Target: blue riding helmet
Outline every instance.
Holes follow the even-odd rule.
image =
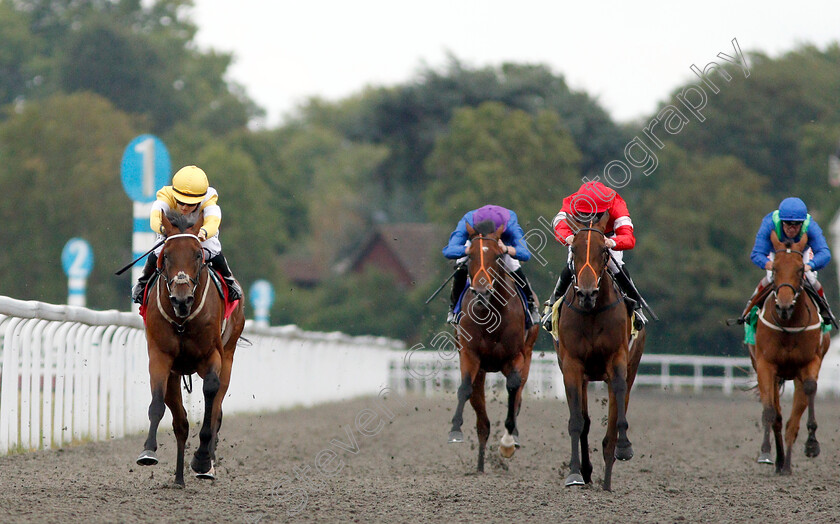
[[[783,221],[804,221],[807,217],[807,206],[801,199],[794,197],[789,197],[782,201],[779,206],[779,219]]]

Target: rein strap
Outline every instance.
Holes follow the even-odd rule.
[[[198,314],[203,309],[208,292],[210,278],[208,274],[203,291],[201,300],[197,308],[193,310],[189,316],[181,323],[179,323],[174,320],[166,313],[162,307],[160,299],[160,289],[159,291],[160,278],[155,286],[158,288],[156,295],[156,299],[158,310],[165,319],[178,328],[179,333],[183,332],[184,326]]]

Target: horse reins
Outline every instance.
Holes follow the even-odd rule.
[[[183,322],[179,323],[170,317],[163,309],[159,298],[160,292],[160,278],[156,284],[157,291],[156,296],[156,301],[158,310],[162,316],[174,326],[178,335],[182,335],[188,322],[197,316],[199,312],[203,309],[208,292],[210,280],[209,274],[202,292],[201,299],[198,305]],[[193,282],[193,294],[194,296],[200,280],[201,270],[208,265],[204,261],[204,253],[202,249],[202,261],[199,267],[195,278],[190,277],[181,270],[172,281],[165,275],[161,272],[161,276],[166,283],[167,291],[172,298],[171,284],[185,284],[189,282]],[[172,239],[182,237],[192,237],[200,243],[199,236],[189,233],[182,233],[167,237],[163,244]]]

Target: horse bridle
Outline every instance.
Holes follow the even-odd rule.
[[[785,283],[777,285],[774,277],[774,285],[772,293],[776,298],[778,290],[784,287],[790,287],[794,293],[794,297],[792,303],[795,307],[797,299],[798,299],[803,289],[804,275],[804,264],[803,267],[803,276],[801,280],[798,289],[791,284]],[[781,252],[798,254],[804,260],[805,257],[803,252],[789,248],[776,250],[775,253],[781,253]],[[775,276],[775,268],[772,271]]]
[[[479,245],[478,247],[480,267],[476,273],[476,277],[482,273],[486,276],[488,282],[487,287],[489,292],[492,293],[494,289],[493,286],[493,278],[491,274],[488,270],[485,261],[484,251]],[[497,244],[498,239],[482,235],[479,235],[472,238],[471,241],[477,240],[480,241],[491,241]],[[471,276],[470,289],[475,295],[480,293],[473,288],[473,284],[476,279]]]
[[[189,276],[183,271],[179,271],[174,278],[170,280],[161,270],[159,270],[161,278],[165,281],[169,298],[173,298],[171,287],[172,284],[177,285],[191,283],[193,284],[192,292],[194,296],[200,280],[200,275],[203,268],[209,265],[205,260],[204,251],[202,248],[202,259],[198,266],[195,278]],[[183,334],[187,323],[194,318],[203,308],[208,293],[210,278],[208,277],[205,284],[201,299],[197,307],[191,311],[189,315],[180,323],[171,318],[162,307],[159,297],[156,301],[158,309],[162,316],[174,326],[179,335]],[[188,233],[183,233],[167,237],[163,245],[171,239],[182,237],[191,237],[195,239],[200,243],[200,239],[196,235]]]
[[[174,296],[171,289],[171,285],[178,285],[192,283],[193,285],[192,293],[195,294],[195,292],[199,283],[201,271],[206,264],[203,250],[202,251],[202,260],[198,265],[198,269],[194,278],[188,275],[183,271],[179,271],[173,279],[170,279],[166,274],[161,271],[161,277],[164,279],[170,299]],[[164,246],[171,239],[182,237],[189,237],[193,238],[200,243],[201,242],[198,236],[190,233],[183,233],[167,237],[164,242]]]
[[[604,273],[608,265],[607,258],[609,255],[608,251],[605,251],[605,263],[600,273],[596,272],[589,262],[590,238],[587,239],[587,245],[586,264],[581,268],[579,272],[574,267],[574,256],[571,261],[572,269],[573,285],[576,292],[579,290],[578,283],[577,285],[579,274],[582,273],[588,266],[597,278],[596,287],[600,289],[600,283]],[[575,230],[575,236],[581,232],[585,231],[592,232],[596,232],[607,238],[604,232],[596,228],[590,227],[583,227]]]

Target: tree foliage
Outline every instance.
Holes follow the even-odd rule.
[[[60,303],[67,298],[66,278],[61,271],[60,254],[65,242],[73,237],[82,237],[90,242],[95,254],[95,263],[88,288],[89,304],[94,307],[116,307],[127,302],[123,298],[130,288],[127,283],[113,278],[113,272],[131,258],[130,242],[114,242],[118,238],[130,239],[133,207],[122,189],[117,169],[122,149],[137,133],[131,118],[95,94],[55,95],[42,101],[28,103],[22,113],[0,125],[0,191],[6,203],[0,211],[4,225],[0,230],[0,242],[4,247],[0,262],[0,271],[10,276],[2,281],[2,293],[14,297]]]
[[[642,292],[662,321],[651,325],[649,340],[653,347],[662,352],[701,354],[734,354],[741,350],[742,330],[725,327],[724,320],[739,314],[751,292],[763,274],[748,261],[759,222],[775,205],[765,192],[767,182],[734,157],[708,157],[683,151],[673,144],[667,144],[656,175],[661,178],[656,191],[647,192],[633,215],[638,245],[626,262]]]

